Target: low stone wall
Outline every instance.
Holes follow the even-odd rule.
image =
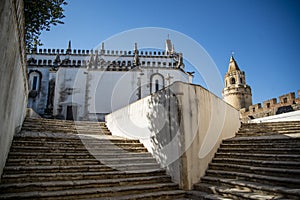
[[[268,122],[272,122],[289,121],[300,121],[300,110],[296,111],[281,114],[265,117],[254,119],[249,122],[253,123]]]
[[[158,161],[164,167],[166,167],[168,172],[176,183],[178,183],[182,189],[190,190],[200,179],[204,174],[222,140],[234,136],[240,126],[239,116],[239,112],[231,106],[200,86],[180,82],[176,82],[168,88],[138,101],[112,113],[106,116],[107,125],[113,135],[129,138],[139,139]]]
[[[23,1],[15,0],[1,0],[0,5],[0,28],[1,32],[0,37],[0,87],[1,92],[0,103],[0,175],[2,173],[14,134],[20,130],[22,125],[23,120],[26,113],[27,91],[27,87],[25,55],[24,32]]]

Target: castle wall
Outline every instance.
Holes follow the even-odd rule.
[[[283,113],[300,110],[300,90],[298,90],[298,98],[295,97],[295,93],[293,92],[280,96],[279,95],[278,102],[276,98],[273,98],[269,100],[263,102],[263,104],[260,103],[252,105],[246,110],[245,108],[241,110],[241,117],[242,121],[247,122],[252,119],[260,118],[265,117],[271,116]]]
[[[239,112],[234,108],[220,99],[216,96],[200,86],[181,82],[175,82],[169,87],[133,103],[106,116],[107,125],[113,135],[129,138],[139,139],[144,145],[153,155],[162,166],[167,168],[167,171],[174,181],[179,184],[181,188],[191,190],[194,184],[198,182],[203,175],[223,139],[233,137],[240,126]]]
[[[25,114],[27,95],[27,89],[25,53],[24,34],[24,30],[23,1],[15,0],[0,0],[0,28],[1,32],[0,37],[0,90],[1,90],[0,107],[0,175],[2,173],[8,154],[13,137],[16,132],[20,131]]]

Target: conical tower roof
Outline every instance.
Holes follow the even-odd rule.
[[[240,71],[240,70],[237,63],[232,55],[230,58],[230,61],[228,69],[228,73],[235,71]]]

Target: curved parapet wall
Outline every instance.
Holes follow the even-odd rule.
[[[171,86],[144,98],[116,111],[106,116],[107,125],[113,135],[129,138],[138,138],[153,155],[162,166],[167,168],[168,173],[172,176],[173,180],[178,183],[182,189],[192,190],[193,184],[197,183],[204,174],[222,140],[228,138],[233,137],[240,127],[239,112],[234,108],[216,96],[200,86],[181,82],[175,82]]]

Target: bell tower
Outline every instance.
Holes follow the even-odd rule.
[[[230,104],[234,107],[239,110],[243,108],[247,109],[248,111],[249,106],[252,105],[252,95],[250,86],[246,84],[245,72],[240,70],[233,56],[231,56],[229,65],[228,70],[228,71],[225,75],[224,80],[225,78],[225,86],[222,92],[223,100]]]

